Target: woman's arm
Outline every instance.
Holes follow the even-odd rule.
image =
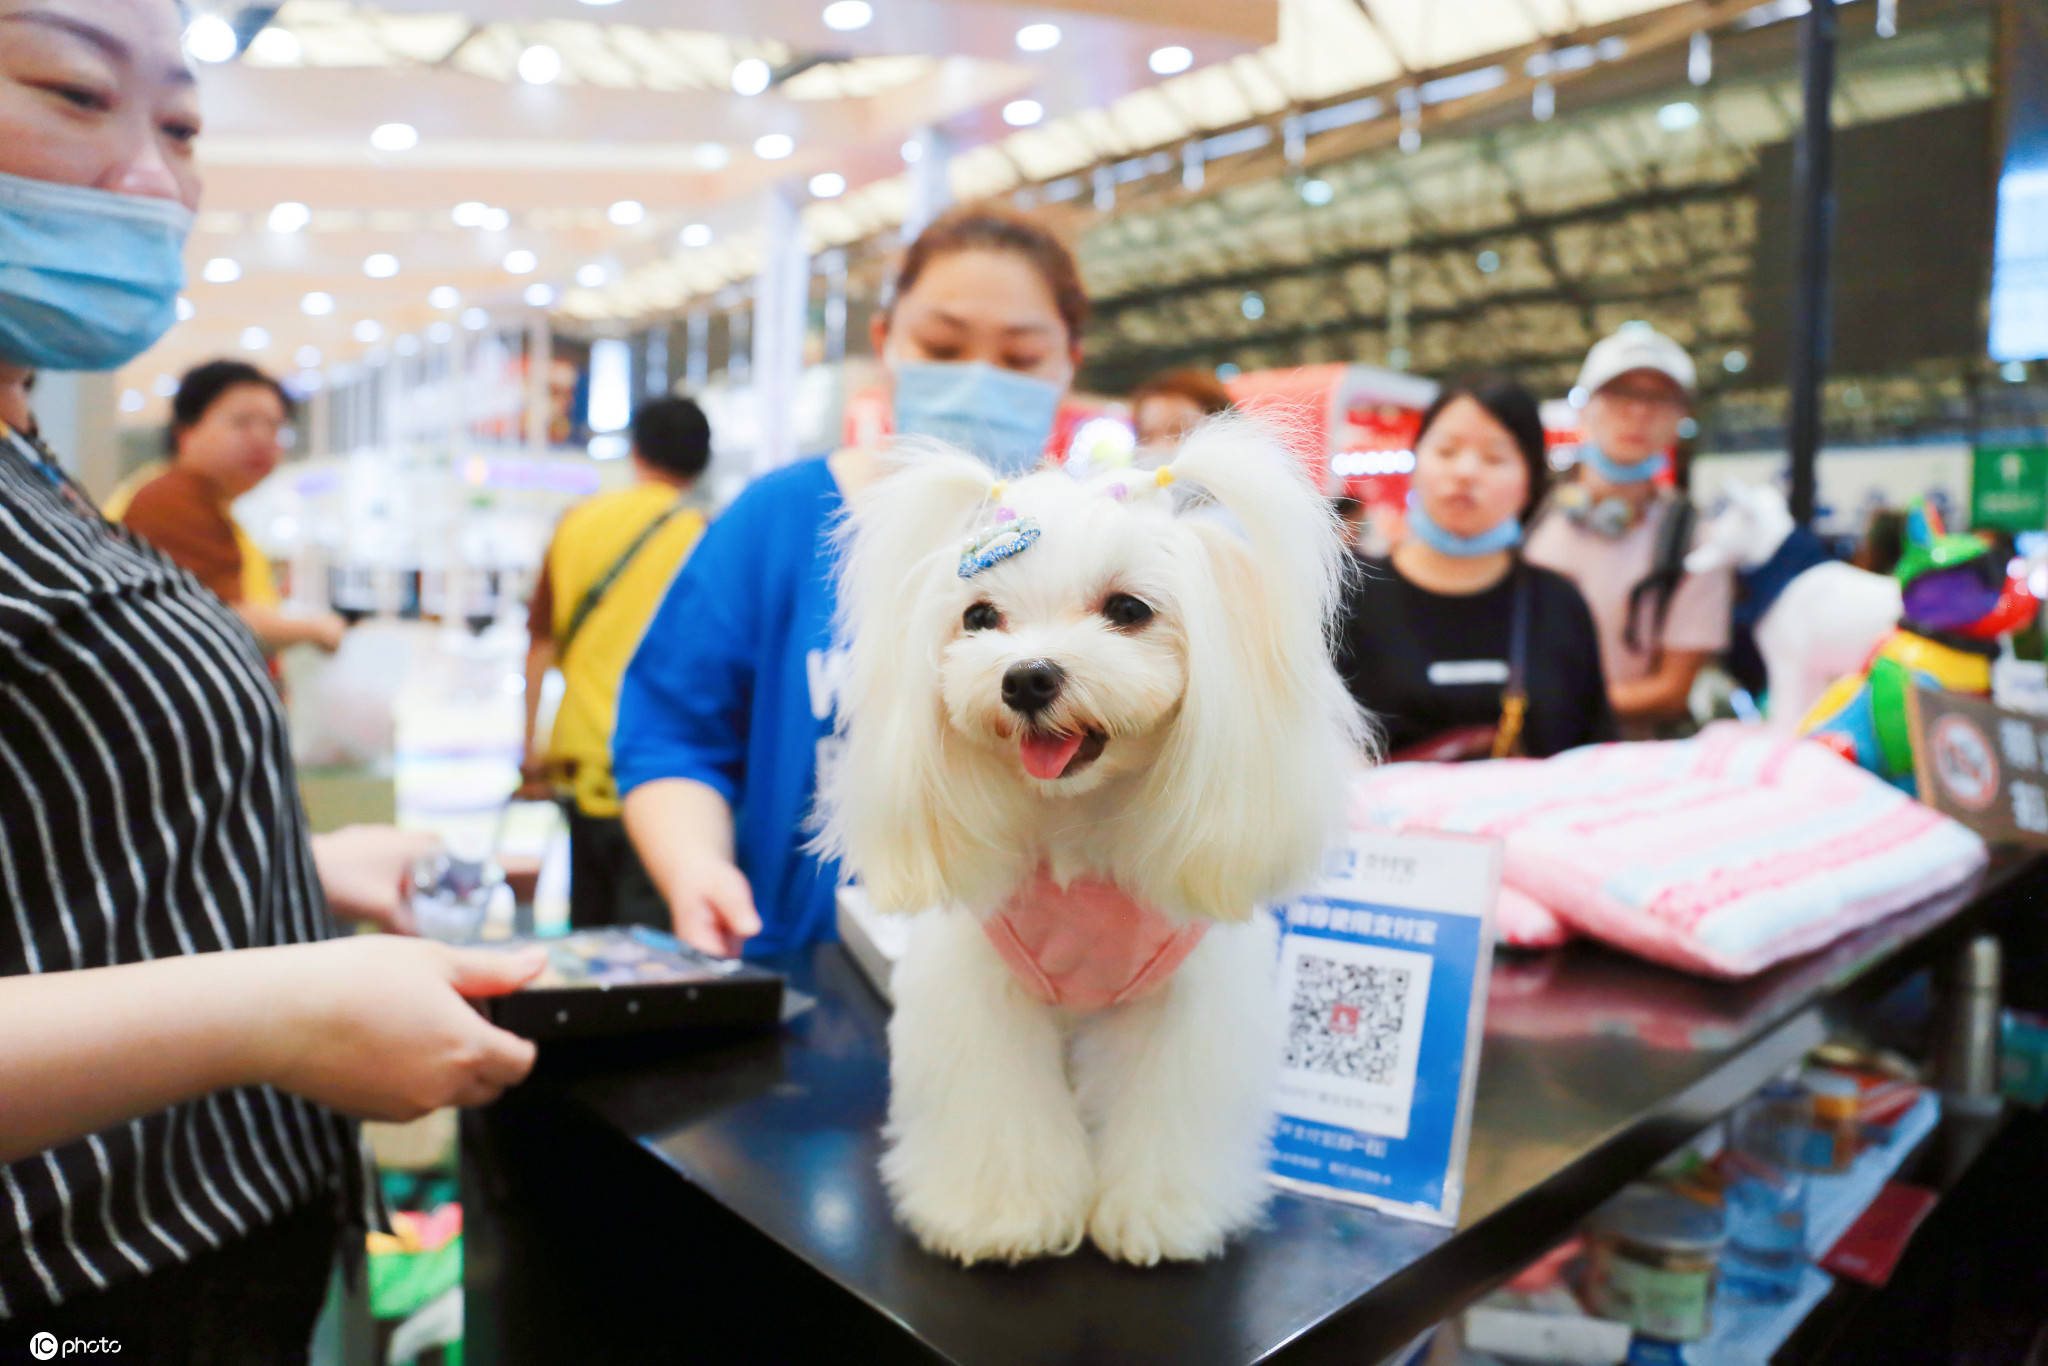
[[[0,1162],[9,1162],[216,1090],[265,1082],[338,1110],[367,1118],[407,1119],[443,1106],[484,1104],[524,1077],[534,1061],[534,1045],[486,1022],[464,999],[515,991],[544,966],[544,954],[462,950],[424,941],[377,936],[312,944],[200,954],[116,967],[0,977],[0,1131]]]
[[[745,940],[760,932],[762,924],[747,881],[734,862],[732,813],[723,795],[707,783],[685,778],[651,780],[631,790],[621,807],[627,833],[655,885],[669,905],[677,937],[705,951],[723,956],[736,956]]]
[[[669,905],[676,936],[706,952],[730,956],[762,926],[746,877],[736,865],[733,811],[747,780],[748,736],[753,717],[755,656],[763,648],[761,623],[770,615],[758,606],[764,541],[749,492],[708,529],[669,587],[621,680],[613,744],[613,765],[627,831],[644,865]]]
[[[1656,671],[1642,679],[1614,684],[1609,692],[1613,714],[1623,723],[1634,721],[1657,723],[1682,719],[1688,715],[1691,688],[1699,672],[1712,657],[1710,652],[1666,649]]]
[[[276,607],[243,601],[235,604],[233,609],[254,634],[266,654],[273,654],[299,644],[311,644],[330,654],[338,649],[347,628],[343,619],[329,610],[303,616],[286,612]]]

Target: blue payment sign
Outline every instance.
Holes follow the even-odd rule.
[[[1433,833],[1353,833],[1327,860],[1323,875],[1311,890],[1276,909],[1281,922],[1280,991],[1287,1018],[1271,1169],[1276,1183],[1307,1193],[1364,1203],[1435,1223],[1456,1222],[1492,946],[1491,919],[1500,876],[1497,842]]]

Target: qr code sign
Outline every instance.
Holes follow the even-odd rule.
[[[1394,1081],[1401,1056],[1412,975],[1407,967],[1351,962],[1305,953],[1297,960],[1290,1004],[1285,1066],[1343,1080],[1379,1085]]]

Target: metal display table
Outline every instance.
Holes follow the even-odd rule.
[[[1015,1268],[962,1268],[923,1253],[893,1222],[876,1168],[886,1096],[885,1008],[835,944],[780,967],[818,1003],[775,1036],[607,1051],[602,1058],[550,1050],[533,1080],[495,1107],[465,1116],[463,1163],[470,1359],[499,1366],[528,1362],[947,1362],[970,1366],[1048,1366],[1052,1363],[1371,1363],[1396,1352],[1557,1242],[1587,1213],[1825,1037],[1831,1016],[1856,1009],[2013,911],[2048,899],[2048,865],[2007,858],[1970,891],[1879,924],[1830,949],[1741,984],[1698,981],[1585,944],[1534,957],[1502,955],[1494,968],[1460,1227],[1441,1230],[1334,1203],[1277,1195],[1266,1225],[1213,1263],[1136,1271],[1090,1252]]]

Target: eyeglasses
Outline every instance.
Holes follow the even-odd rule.
[[[1682,395],[1669,389],[1655,387],[1607,386],[1597,391],[1595,396],[1607,399],[1617,404],[1630,403],[1662,409],[1682,409],[1686,403]]]

